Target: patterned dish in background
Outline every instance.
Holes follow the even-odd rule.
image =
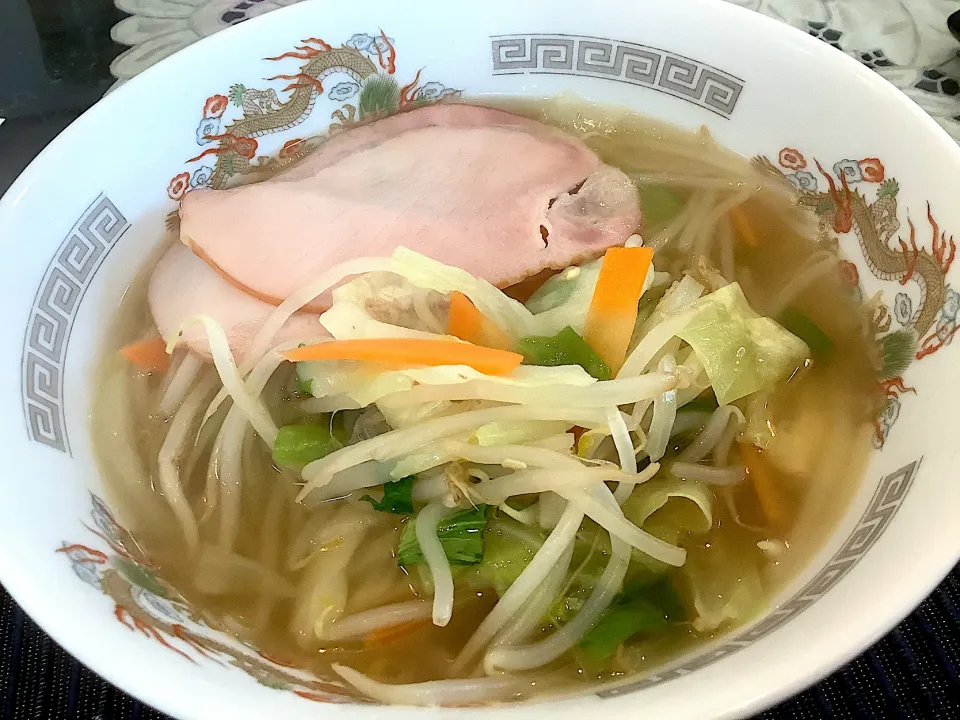
[[[960,143],[960,49],[948,30],[945,19],[958,8],[953,0],[743,0],[726,0],[798,28],[842,51],[876,71],[915,101]],[[121,81],[125,81],[162,59],[202,38],[276,9],[295,4],[302,0],[115,0],[116,7],[132,15],[116,25],[111,34],[115,42],[132,47],[114,60],[110,71]]]
[[[493,22],[466,8],[454,17],[415,22],[385,2],[355,12],[314,4],[291,8],[189,49],[155,68],[87,113],[34,163],[0,204],[0,223],[35,240],[3,271],[9,307],[0,359],[0,392],[13,466],[37,468],[40,484],[0,475],[3,489],[17,501],[0,505],[0,519],[10,551],[0,558],[0,580],[61,644],[111,681],[165,711],[186,717],[310,717],[317,710],[304,700],[356,703],[352,692],[275,663],[205,622],[159,577],[102,500],[87,429],[90,378],[109,309],[114,307],[131,275],[176,220],[175,203],[197,187],[224,187],[252,171],[283,166],[311,149],[320,133],[340,132],[366,116],[455,95],[578,93],[596,101],[625,103],[688,127],[708,124],[718,140],[786,177],[848,258],[844,266],[851,293],[886,298],[873,317],[886,362],[877,381],[887,396],[866,481],[829,544],[785,592],[772,612],[742,630],[647,676],[551,707],[552,714],[574,717],[599,707],[616,717],[656,716],[669,706],[672,717],[723,717],[757,710],[810,682],[858,651],[918,602],[957,560],[960,534],[950,512],[960,500],[960,488],[947,481],[955,458],[950,440],[958,370],[950,355],[960,299],[947,280],[957,247],[948,229],[960,227],[956,198],[960,151],[922,114],[856,64],[792,31],[723,5],[695,2],[614,2],[585,20],[572,0],[516,8],[503,4]],[[110,144],[132,126],[151,139],[118,165]],[[217,4],[145,0],[137,8],[165,7],[172,22]],[[12,378],[19,378],[27,434],[18,428]],[[911,144],[902,145],[894,128],[910,128]],[[796,105],[771,105],[768,98],[786,95]],[[896,567],[898,584],[889,586],[889,570]],[[915,539],[929,549],[917,557]],[[550,32],[516,34],[532,27]],[[625,22],[624,6],[637,13]]]

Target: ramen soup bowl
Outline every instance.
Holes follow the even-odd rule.
[[[113,314],[138,270],[154,256],[185,195],[239,181],[248,170],[289,160],[304,139],[342,131],[367,113],[398,111],[404,105],[502,97],[551,98],[562,94],[635,112],[691,130],[705,126],[715,140],[791,182],[821,230],[839,243],[842,276],[851,293],[867,303],[882,362],[875,380],[882,411],[868,430],[872,447],[861,467],[851,467],[849,491],[823,495],[830,528],[755,618],[643,673],[616,676],[596,688],[583,683],[552,684],[542,696],[494,707],[474,703],[446,711],[457,716],[643,717],[712,718],[747,716],[798,692],[850,660],[892,628],[933,589],[960,557],[956,428],[960,422],[960,351],[952,342],[958,321],[954,234],[960,231],[960,150],[938,126],[904,95],[849,57],[792,28],[724,3],[702,1],[606,0],[588,5],[571,1],[410,5],[374,0],[346,5],[306,2],[237,26],[175,54],[108,95],[69,127],[31,164],[0,201],[0,225],[8,255],[0,267],[5,312],[0,327],[0,412],[5,458],[2,482],[0,581],[33,618],[71,654],[121,689],[178,718],[308,718],[415,717],[429,710],[378,705],[346,684],[279,663],[205,620],[140,553],[100,476],[91,437],[95,381]],[[818,427],[822,456],[843,459],[850,449]],[[123,449],[120,437],[100,451],[108,459]]]

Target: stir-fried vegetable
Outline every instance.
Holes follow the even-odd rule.
[[[729,401],[771,388],[807,357],[808,346],[772,320],[756,315],[734,283],[702,297],[705,287],[688,275],[647,301],[647,319],[638,324],[638,307],[653,274],[651,249],[633,246],[609,250],[602,260],[557,274],[529,299],[529,309],[462,271],[403,250],[393,257],[398,275],[378,271],[356,278],[334,292],[334,304],[320,319],[337,339],[282,352],[297,364],[297,404],[306,414],[360,410],[349,443],[332,433],[333,422],[283,426],[274,445],[275,462],[302,470],[306,495],[322,501],[368,488],[383,488],[360,497],[378,512],[404,516],[396,555],[398,566],[415,567],[433,596],[432,623],[444,627],[453,615],[455,585],[496,590],[501,600],[460,656],[478,652],[500,632],[531,632],[549,621],[556,630],[528,646],[492,646],[483,661],[488,668],[523,669],[547,664],[574,647],[593,663],[604,662],[623,644],[685,617],[670,583],[679,571],[687,573],[685,542],[713,527],[713,498],[706,486],[685,477],[738,482],[742,469],[704,464],[724,459],[744,416]],[[694,592],[697,627],[709,629],[747,613],[756,596],[752,575],[746,586],[721,587],[720,601]],[[763,468],[745,456],[745,464],[767,514]],[[382,642],[420,626],[384,618]],[[231,376],[233,399],[256,411],[256,403]],[[264,383],[278,362],[276,354],[254,373]],[[562,318],[570,319],[549,335],[529,334],[530,329],[553,326]],[[621,378],[612,379],[633,345]],[[218,368],[231,366],[218,352]],[[669,471],[652,480],[660,471],[660,457]]]
[[[298,394],[303,395],[308,395],[312,394],[312,378],[303,378],[298,374],[295,381],[295,389]]]
[[[400,247],[394,251],[391,264],[393,272],[401,275],[418,287],[444,293],[461,292],[488,318],[502,330],[513,337],[519,337],[533,332],[533,317],[524,305],[508,296],[485,280],[476,278],[461,268],[446,265],[419,253]]]
[[[523,357],[518,354],[457,341],[415,338],[409,339],[344,340],[301,347],[283,352],[283,357],[294,362],[328,360],[356,360],[381,363],[386,365],[399,366],[421,365],[425,366],[464,365],[490,375],[506,375],[522,363]]]
[[[477,568],[480,584],[491,586],[501,595],[514,583],[542,546],[546,536],[537,529],[527,527],[509,518],[498,517],[495,521],[491,522],[485,533],[485,544],[482,561]]]
[[[582,335],[586,323],[587,313],[593,296],[603,259],[601,258],[581,266],[573,266],[550,278],[527,300],[526,307],[534,314],[532,321],[537,333],[543,335],[552,335],[569,326]]]
[[[740,443],[739,448],[746,470],[748,479],[752,482],[753,488],[765,516],[773,527],[782,529],[788,517],[788,510],[781,490],[776,486],[774,477],[771,469],[761,450],[751,443]]]
[[[158,336],[123,346],[119,352],[126,360],[144,371],[165,373],[169,369],[170,357],[166,350],[166,342]]]
[[[692,400],[684,405],[681,411],[696,412],[702,412],[711,413],[717,409],[718,405],[716,398],[712,393],[706,395],[702,395]]]
[[[745,396],[770,387],[786,378],[799,367],[809,355],[809,350],[804,342],[769,318],[759,316],[748,304],[738,284],[732,283],[697,301],[692,310],[692,320],[675,334],[692,346],[703,364],[719,403],[725,405]]]
[[[808,315],[794,308],[788,308],[777,317],[777,321],[787,330],[805,342],[814,356],[822,358],[829,356],[834,347],[833,341]]]
[[[361,500],[367,501],[377,511],[395,514],[413,514],[414,508],[412,490],[415,476],[408,476],[392,482],[383,484],[383,498],[378,501],[368,495],[361,496]]]
[[[343,447],[342,443],[335,437],[328,425],[316,425],[294,424],[280,427],[273,448],[273,459],[279,465],[294,467],[301,467],[309,463],[326,456]]]
[[[689,561],[680,572],[685,576],[693,598],[693,627],[699,632],[711,632],[727,623],[740,621],[753,615],[762,608],[764,595],[758,565],[762,557],[759,551],[752,555],[736,551],[728,536],[716,536],[709,544],[690,554]]]
[[[487,521],[487,508],[484,504],[476,507],[461,511],[440,522],[437,528],[437,535],[448,561],[453,565],[470,565],[479,563],[483,559],[484,549],[484,531]],[[408,566],[423,563],[424,559],[416,534],[416,517],[405,523],[401,534],[399,548],[397,552],[397,565]]]
[[[506,350],[511,350],[514,344],[509,337],[492,321],[480,312],[467,296],[457,290],[450,294],[450,306],[447,327],[447,333],[464,341],[481,346]]]
[[[610,248],[605,254],[587,318],[584,340],[593,348],[615,375],[624,362],[636,322],[639,301],[644,289],[647,277],[652,267],[653,249],[645,247]]]
[[[687,201],[677,193],[669,188],[662,185],[643,185],[638,189],[646,227],[655,229],[664,227],[682,211]]]
[[[590,661],[599,662],[612,656],[619,646],[639,633],[648,633],[662,629],[672,622],[681,622],[686,619],[686,613],[681,600],[669,580],[661,580],[654,585],[624,590],[612,606],[580,641],[579,647]]]
[[[621,644],[640,632],[659,630],[667,625],[667,621],[662,611],[644,598],[637,598],[627,603],[616,606],[607,612],[595,626],[580,640],[579,647],[594,661],[604,660],[612,655]]]
[[[747,245],[753,247],[759,246],[760,242],[749,221],[746,213],[741,205],[733,208],[729,211],[728,215],[738,237]]]
[[[390,626],[379,628],[368,633],[363,639],[363,643],[366,648],[376,648],[396,641],[416,632],[423,630],[430,622],[430,618],[422,618],[403,622],[397,625]]]
[[[610,368],[584,340],[570,327],[566,327],[553,336],[533,336],[521,338],[518,345],[527,363],[544,366],[561,366],[578,365],[599,380],[609,380],[612,376]]]
[[[539,322],[544,314],[570,304],[578,296],[583,296],[576,309],[584,321],[602,264],[602,258],[581,266],[572,266],[546,280],[529,298],[524,305],[537,316]]]

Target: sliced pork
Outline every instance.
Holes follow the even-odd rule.
[[[247,351],[264,321],[275,308],[233,287],[183,245],[175,243],[163,256],[154,270],[148,286],[148,304],[160,334],[167,339],[186,320],[198,314],[210,316],[222,326],[227,335],[231,349],[238,363],[243,363]],[[320,324],[317,314],[299,313],[290,318],[275,338],[275,343],[290,342],[309,342],[329,336]],[[185,330],[183,341],[188,347],[209,360],[210,352],[203,329],[197,324]]]
[[[264,182],[221,191],[199,190],[188,193],[181,205],[181,239],[205,261],[234,284],[274,305],[339,261],[361,256],[385,256],[401,245],[462,269],[503,288],[548,268],[558,269],[599,256],[610,246],[622,244],[641,222],[635,187],[622,172],[601,162],[582,142],[536,122],[498,110],[443,103],[391,117],[335,135],[300,164]],[[311,309],[322,309],[324,303],[315,301]]]

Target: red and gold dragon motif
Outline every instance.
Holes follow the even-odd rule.
[[[897,236],[895,246],[890,242],[900,229],[897,201],[899,186],[895,180],[886,178],[883,163],[877,158],[867,158],[857,161],[842,161],[834,166],[834,174],[827,171],[818,160],[813,160],[817,170],[826,181],[827,191],[819,191],[816,176],[806,170],[808,161],[794,148],[783,148],[778,155],[779,168],[765,157],[756,158],[758,165],[783,175],[799,189],[799,203],[818,213],[822,228],[838,236],[854,232],[867,267],[877,279],[904,286],[913,281],[920,291],[918,306],[902,318],[903,330],[878,336],[885,361],[879,384],[889,407],[902,393],[916,393],[915,389],[905,384],[901,375],[911,360],[919,360],[933,354],[952,341],[958,325],[952,318],[944,319],[949,289],[947,275],[955,259],[956,247],[955,240],[940,228],[928,201],[925,215],[932,234],[930,249],[917,245],[917,229],[912,219],[907,218],[908,238]],[[879,185],[876,196],[871,203],[860,190],[850,189],[853,181]],[[892,421],[881,418],[877,423],[876,444],[882,446]],[[885,325],[877,327],[884,334],[890,327],[890,318],[884,307]]]
[[[217,639],[220,631],[195,615],[190,606],[175,590],[156,575],[147,558],[139,551],[135,542],[117,522],[100,498],[91,495],[93,506],[91,513],[95,527],[84,526],[107,546],[107,552],[80,543],[64,544],[57,550],[69,558],[77,575],[86,582],[97,587],[114,602],[113,616],[124,626],[192,663],[202,660],[235,666],[269,688],[290,690],[304,698],[320,702],[364,701],[352,688],[312,678],[287,668],[281,663],[251,649]]]

